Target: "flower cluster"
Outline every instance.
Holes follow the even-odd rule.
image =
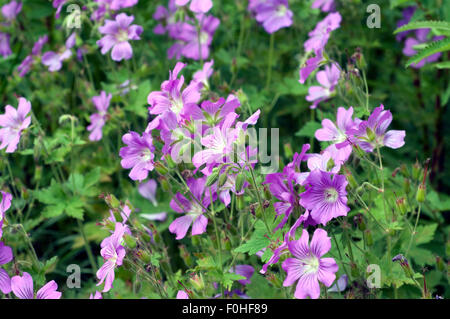
[[[57,283],[53,280],[44,285],[41,289],[39,289],[35,295],[33,285],[33,279],[29,273],[23,271],[22,276],[16,275],[11,278],[6,270],[0,267],[0,290],[4,294],[8,294],[12,291],[17,298],[22,299],[60,299],[62,294],[63,293],[57,291],[58,287]],[[6,192],[0,191],[1,198],[0,203],[0,240],[2,239],[2,229],[6,211],[11,207],[12,195]],[[13,260],[13,253],[11,247],[7,246],[1,241],[0,242],[0,266],[4,266],[5,265]],[[17,269],[16,272],[18,274]]]
[[[167,9],[162,6],[158,6],[153,18],[162,22],[153,30],[157,34],[163,34],[167,33],[169,37],[176,41],[168,50],[168,58],[171,59],[175,57],[178,61],[182,56],[191,59],[198,60],[207,59],[210,54],[210,47],[212,43],[213,36],[220,23],[219,19],[211,15],[205,14],[212,8],[212,2],[207,0],[193,0],[190,2],[189,9],[192,13],[182,21],[177,21],[175,15],[178,10],[189,2],[185,0],[170,0]]]

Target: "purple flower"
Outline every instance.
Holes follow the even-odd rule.
[[[33,279],[32,279],[31,275],[24,271],[22,276],[14,276],[11,280],[11,288],[14,294],[20,299],[34,299]],[[36,295],[36,299],[60,299],[62,294],[62,293],[57,291],[58,286],[55,281],[52,280],[45,285],[38,291]]]
[[[99,292],[97,291],[96,290],[95,295],[90,294],[89,300],[90,299],[103,299],[102,296],[103,295]]]
[[[403,50],[403,54],[407,56],[413,56],[418,53],[414,47],[427,42],[427,38],[430,31],[430,29],[417,29],[415,32],[415,38],[411,37],[407,38],[405,42],[405,46]],[[438,52],[427,57],[418,62],[410,65],[415,68],[419,68],[423,67],[427,63],[431,63],[436,61],[440,58],[442,54]],[[433,41],[443,40],[444,36],[437,36],[432,38]]]
[[[248,265],[237,265],[231,269],[230,270],[231,273],[234,273],[242,276],[246,278],[247,279],[238,280],[239,283],[243,285],[246,285],[251,283],[251,280],[250,280],[253,275],[255,270],[254,269],[252,266]]]
[[[313,102],[313,104],[309,107],[313,109],[316,108],[319,103],[327,99],[331,96],[334,91],[336,85],[338,84],[340,76],[340,70],[334,62],[330,68],[327,64],[324,69],[326,70],[317,72],[316,77],[317,81],[322,85],[320,86],[311,86],[308,91],[309,95],[305,97],[307,101]]]
[[[176,299],[189,299],[189,295],[183,290],[179,290],[177,294]]]
[[[220,20],[215,17],[210,15],[206,16],[202,15],[198,17],[200,27],[201,25],[199,32],[197,28],[193,25],[186,23],[181,24],[182,29],[180,35],[173,37],[184,42],[184,44],[181,50],[181,54],[186,57],[194,60],[207,59],[209,56],[209,48],[212,42],[215,31],[220,24]]]
[[[141,181],[147,178],[148,172],[153,170],[154,166],[153,160],[155,155],[154,153],[155,149],[153,145],[153,140],[151,134],[144,132],[141,137],[137,132],[131,132],[126,134],[122,137],[122,141],[128,146],[120,149],[120,156],[122,157],[121,166],[126,169],[132,168],[132,169],[129,175],[132,180],[137,180]]]
[[[10,21],[15,19],[17,15],[22,9],[22,2],[12,1],[11,2],[2,6],[1,11],[6,20]]]
[[[193,195],[196,199],[188,200],[185,196],[180,193],[177,193],[170,203],[172,209],[179,213],[185,213],[185,215],[177,218],[170,224],[169,229],[170,232],[176,234],[176,239],[179,240],[185,237],[190,226],[192,225],[192,229],[191,234],[194,236],[206,232],[208,220],[203,214],[207,211],[203,207],[207,208],[211,203],[211,197],[214,202],[217,198],[217,194],[212,187],[206,188],[206,177],[196,179],[192,178],[187,180],[187,184]]]
[[[292,18],[293,14],[289,7],[288,0],[267,0],[262,2],[260,1],[256,6],[255,4],[249,5],[252,9],[256,16],[256,20],[261,23],[264,28],[267,32],[271,34],[279,30],[279,29],[291,26],[293,22]]]
[[[205,86],[203,87],[208,87],[208,79],[210,78],[214,71],[212,67],[214,63],[214,60],[211,60],[211,61],[204,63],[202,70],[200,70],[194,73],[193,78],[193,82],[201,83]]]
[[[5,216],[5,212],[10,208],[12,199],[12,195],[9,193],[2,191],[0,191],[1,196],[0,207],[0,240],[2,237],[2,229]]]
[[[99,27],[99,32],[106,35],[103,38],[97,41],[97,45],[101,46],[101,52],[104,56],[112,47],[111,58],[115,61],[128,60],[132,58],[133,52],[129,40],[140,40],[140,35],[144,29],[140,26],[135,24],[131,25],[134,19],[134,16],[128,16],[124,13],[121,13],[116,16],[115,21],[106,19],[104,26]]]
[[[282,267],[288,274],[283,284],[285,287],[290,286],[298,281],[294,296],[299,299],[304,299],[308,297],[315,299],[319,298],[320,294],[320,290],[319,281],[329,288],[336,278],[335,274],[338,270],[338,266],[333,258],[322,258],[322,256],[330,250],[331,246],[330,238],[325,230],[321,229],[316,229],[310,244],[309,242],[309,233],[304,229],[300,239],[288,243],[289,250],[294,258],[288,258],[283,262]]]
[[[98,112],[90,116],[90,120],[91,124],[86,129],[91,132],[88,138],[92,141],[97,141],[101,140],[102,136],[102,129],[106,121],[107,117],[107,110],[109,106],[112,97],[112,93],[107,95],[105,91],[101,91],[100,96],[93,96],[92,100]]]
[[[334,0],[315,0],[311,7],[311,8],[315,9],[319,9],[323,12],[329,12],[334,10]]]
[[[60,15],[60,13],[64,4],[65,4],[67,0],[53,0],[53,8],[57,9],[55,14],[55,18],[58,19],[59,19]]]
[[[31,55],[26,56],[26,57],[18,67],[19,75],[19,76],[24,77],[29,71],[33,63],[36,59],[37,57],[41,55],[41,52],[42,48],[48,40],[48,35],[43,35],[45,36],[40,37],[36,43],[34,44]]]
[[[175,4],[178,6],[184,6],[188,3],[190,2],[190,4],[189,8],[192,12],[197,13],[206,13],[212,8],[213,4],[211,0],[175,0]]]
[[[5,58],[6,58],[12,54],[12,53],[9,42],[10,38],[10,35],[6,33],[0,32],[0,55],[2,55],[4,59]]]
[[[384,110],[384,106],[382,105],[374,109],[367,121],[361,121],[357,127],[348,131],[355,136],[351,140],[360,146],[365,152],[372,152],[375,148],[385,146],[395,149],[402,147],[404,145],[405,131],[403,130],[386,130],[392,121],[392,113],[388,110]]]
[[[184,76],[182,76],[178,79],[179,72],[184,68],[185,64],[178,62],[172,72],[170,72],[169,80],[162,83],[161,87],[161,91],[151,92],[148,96],[148,102],[150,105],[149,110],[151,114],[162,114],[167,112],[174,113],[178,122],[184,117],[188,118],[190,108],[200,100],[201,95],[200,91],[202,84],[194,82],[190,83],[182,92],[182,87],[184,83]]]
[[[335,163],[340,164],[344,163],[348,158],[352,151],[352,147],[349,141],[349,133],[356,125],[352,119],[353,112],[353,108],[351,106],[347,111],[344,107],[339,107],[337,113],[336,125],[331,120],[327,119],[322,120],[322,128],[317,130],[315,133],[315,137],[320,141],[327,141],[334,142],[337,152],[337,154],[334,154],[329,147],[325,150],[330,151],[330,152]]]
[[[152,202],[153,206],[157,206],[158,204],[156,200],[156,194],[157,184],[155,180],[151,179],[146,182],[138,185],[138,190],[140,194],[140,195]]]
[[[397,22],[397,28],[398,28],[409,23],[411,19],[415,12],[416,8],[415,6],[409,6],[404,9],[402,13],[403,17],[402,19]],[[401,32],[396,35],[396,40],[398,41],[402,41],[409,33],[414,32],[410,30],[411,31],[405,31]]]
[[[330,220],[339,216],[346,216],[350,209],[347,205],[347,197],[346,186],[348,183],[344,175],[335,175],[329,172],[325,172],[320,170],[314,170],[309,175],[305,182],[306,191],[300,194],[300,203],[305,209],[309,210],[313,220],[324,225]]]
[[[71,57],[72,54],[71,49],[75,44],[76,38],[76,34],[75,32],[70,35],[66,41],[65,46],[61,48],[59,52],[55,52],[51,51],[45,52],[42,57],[42,63],[47,66],[49,71],[52,72],[58,71],[61,69],[63,61]]]
[[[114,232],[111,236],[104,239],[101,244],[101,248],[100,255],[104,258],[105,262],[102,266],[97,272],[97,278],[100,280],[97,286],[101,285],[104,281],[104,288],[102,292],[108,292],[113,286],[112,284],[114,280],[115,276],[115,268],[122,265],[126,252],[124,247],[121,245],[127,227],[120,223],[116,223]]]
[[[30,125],[31,121],[31,116],[27,116],[31,109],[31,103],[24,98],[19,98],[19,102],[17,110],[13,107],[8,104],[5,108],[5,113],[2,115],[0,115],[0,150],[6,148],[6,153],[12,153],[16,151],[18,143],[19,143],[22,131],[26,129]]]
[[[302,84],[304,84],[306,80],[313,71],[320,67],[325,61],[322,50],[318,50],[314,53],[317,54],[313,57],[308,59],[305,64],[301,66],[299,73],[300,78],[299,81]]]
[[[309,32],[309,38],[304,44],[304,48],[306,52],[311,51],[323,50],[327,43],[329,38],[332,31],[340,27],[340,23],[342,18],[338,11],[334,13],[329,13],[324,19],[318,23],[313,31]]]
[[[301,154],[296,154],[293,162],[289,164],[283,169],[283,173],[273,173],[267,175],[264,184],[269,184],[269,189],[273,196],[280,201],[273,203],[277,217],[282,215],[282,219],[275,229],[276,230],[281,228],[284,226],[294,209],[299,208],[299,204],[298,191],[295,185],[299,185],[302,178],[299,176],[300,172],[298,172],[301,162],[304,158],[306,153],[310,148],[309,144],[303,145]]]
[[[5,294],[7,294],[11,292],[11,282],[10,278],[8,274],[4,269],[0,268],[0,290]],[[9,246],[5,246],[3,242],[0,242],[0,266],[10,262],[13,258],[12,250]],[[1,229],[1,224],[0,227]]]
[[[331,172],[335,174],[339,172],[341,165],[340,163],[335,163],[335,162],[330,152],[325,150],[325,151],[320,154],[308,154],[307,158],[308,158],[307,162],[308,168],[311,172],[312,171],[317,169],[325,172]]]

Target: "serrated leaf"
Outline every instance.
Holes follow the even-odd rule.
[[[417,54],[412,57],[407,61],[406,66],[407,67],[413,64],[417,63],[430,56],[437,53],[446,51],[450,50],[450,38],[446,38],[444,39],[432,42],[424,49],[419,51]]]
[[[264,224],[261,220],[258,220],[255,225],[255,230],[250,239],[245,243],[235,249],[234,251],[240,253],[247,253],[250,255],[252,255],[266,247],[270,244],[270,239],[266,237],[267,230]]]
[[[416,234],[414,238],[414,241],[416,245],[424,244],[430,242],[433,238],[438,225],[439,224],[433,223],[435,224],[431,224],[417,227]]]
[[[321,124],[317,122],[313,121],[308,121],[295,135],[295,136],[314,137],[315,132],[319,129],[321,128]]]
[[[233,273],[224,273],[222,276],[220,281],[227,290],[230,290],[232,285],[234,281],[240,280],[244,280],[247,278],[243,276]]]
[[[396,29],[393,34],[395,34],[406,31],[425,28],[430,28],[439,29],[443,30],[450,31],[450,22],[442,21],[413,21]]]

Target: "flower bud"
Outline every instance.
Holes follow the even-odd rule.
[[[155,166],[155,170],[160,174],[162,175],[166,175],[169,172],[167,168],[159,161],[157,161],[154,166]]]
[[[170,185],[167,180],[168,179],[162,178],[160,179],[159,179],[161,187],[165,192],[168,192],[171,188],[170,189]]]
[[[411,277],[414,275],[409,265],[409,263],[407,259],[401,254],[397,255],[391,260],[394,262],[398,261],[399,262],[407,277]]]
[[[407,209],[404,196],[396,200],[396,204],[399,211],[401,215],[405,215],[407,213]]]
[[[180,251],[180,255],[183,260],[188,267],[194,266],[193,265],[192,257],[190,253],[183,244],[179,246]]]
[[[412,168],[412,175],[414,179],[414,180],[418,180],[420,178],[421,174],[421,167],[418,161],[416,161]]]
[[[224,241],[224,246],[225,250],[231,251],[232,247],[230,239],[227,236]]]
[[[281,288],[283,283],[282,282],[276,275],[276,274],[271,273],[266,275],[266,279],[277,288]]]
[[[226,171],[220,175],[218,181],[218,186],[219,188],[223,186],[226,182],[228,178],[228,171]]]
[[[245,179],[245,174],[243,173],[238,173],[237,178],[236,176],[235,188],[237,193],[241,192],[242,190]]]
[[[220,171],[219,170],[217,167],[213,169],[211,174],[212,175],[208,176],[206,183],[206,187],[210,187],[212,185],[218,180]]]
[[[272,194],[269,189],[266,185],[263,186],[264,192],[264,198],[268,201],[270,201],[272,198]]]
[[[150,264],[151,260],[151,257],[148,251],[144,250],[139,250],[137,254],[138,254],[140,260],[146,264]]]
[[[168,154],[166,155],[164,156],[166,157],[164,157],[167,163],[169,168],[172,169],[176,168],[177,164],[173,161],[172,157]]]
[[[366,228],[366,224],[364,218],[362,214],[358,214],[354,217],[354,221],[357,225],[360,231],[364,231]]]
[[[123,237],[124,241],[129,248],[132,249],[136,248],[137,245],[136,240],[134,237],[127,234],[126,233]]]
[[[359,157],[363,157],[365,156],[365,152],[359,147],[361,146],[359,146],[355,144],[354,146],[353,144],[353,148]]]
[[[402,164],[400,167],[400,171],[403,176],[406,177],[410,177],[410,174],[408,169],[407,168],[406,164]]]
[[[245,203],[244,196],[242,195],[237,195],[236,198],[236,206],[238,210],[243,210],[245,207]]]
[[[357,265],[355,263],[351,263],[350,268],[351,266],[351,273],[352,277],[356,278],[360,276],[359,271]]]
[[[288,144],[284,144],[284,151],[286,158],[292,158],[293,156],[293,152],[292,147],[290,143],[286,143]]]
[[[411,186],[410,180],[409,178],[405,178],[403,184],[403,189],[405,193],[405,194],[409,194],[411,190],[410,184]]]
[[[193,246],[197,246],[201,245],[201,238],[198,236],[193,236],[191,237],[191,241],[193,245]]]
[[[191,285],[193,286],[195,290],[199,291],[203,291],[205,287],[205,285],[201,274],[199,275],[195,274],[191,276],[190,281]]]
[[[105,198],[105,200],[108,206],[114,209],[118,209],[120,206],[120,202],[115,196],[111,194],[107,194]]]
[[[353,175],[349,170],[345,169],[345,175],[350,187],[353,189],[357,188],[358,186],[358,185]]]
[[[237,97],[241,104],[242,105],[246,105],[244,104],[248,103],[248,98],[246,94],[244,93],[242,89],[239,89],[236,93]]]
[[[36,182],[41,180],[42,176],[42,166],[36,166],[35,169],[34,175],[34,179]]]
[[[422,203],[425,201],[426,193],[426,185],[422,184],[420,184],[417,191],[416,198],[417,202]]]

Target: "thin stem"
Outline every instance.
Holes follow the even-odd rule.
[[[83,224],[81,221],[82,220],[77,219],[79,230],[79,232],[83,239],[85,248],[86,251],[94,274],[97,273],[98,269],[97,265],[96,264],[95,259],[88,241],[86,235],[84,231]]]
[[[274,46],[274,34],[273,32],[270,36],[270,45],[269,54],[267,71],[266,90],[269,88],[271,80],[272,72],[272,65]]]

